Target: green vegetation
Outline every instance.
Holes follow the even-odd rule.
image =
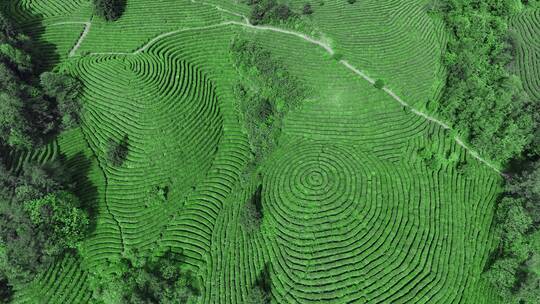
[[[305,15],[310,15],[314,13],[312,12],[314,12],[312,7],[310,3],[305,3],[303,7],[302,12]]]
[[[55,259],[69,249],[75,249],[77,245],[82,239],[86,232],[89,222],[86,212],[82,210],[78,198],[69,192],[73,189],[65,188],[68,170],[59,163],[43,165],[28,163],[23,166],[22,174],[16,174],[0,167],[1,188],[0,199],[0,238],[4,247],[3,266],[0,272],[9,279],[10,284],[16,284],[30,281],[40,271]]]
[[[94,12],[99,16],[103,18],[108,21],[114,21],[120,18],[124,11],[125,10],[126,0],[93,0],[94,8]]]
[[[495,258],[486,275],[489,280],[506,303],[512,303],[531,304],[540,302],[540,275],[537,270],[537,263],[540,258],[540,249],[536,246],[534,237],[538,234],[540,221],[540,162],[536,162],[533,166],[508,182],[506,188],[506,194],[497,207],[497,215],[495,219],[497,231],[500,235],[500,242]]]
[[[300,82],[288,72],[286,67],[274,58],[270,51],[266,50],[255,42],[237,39],[232,44],[232,52],[236,66],[243,75],[243,82],[236,85],[236,93],[240,102],[240,108],[244,116],[250,144],[253,155],[253,163],[257,164],[261,163],[277,144],[281,128],[282,120],[286,113],[298,106],[307,96],[306,91]]]
[[[7,19],[0,13],[0,74],[0,118],[0,144],[18,148],[26,148],[43,144],[45,138],[58,132],[59,127],[69,128],[77,125],[80,108],[76,99],[80,87],[76,80],[64,75],[53,73],[44,73],[41,77],[41,86],[36,84],[31,59],[27,52],[30,47],[28,38],[15,32]]]
[[[160,257],[146,258],[142,257],[135,254],[131,254],[109,265],[115,271],[111,273],[105,271],[97,274],[95,278],[95,283],[94,299],[95,303],[177,303],[181,304],[186,303],[195,303],[200,292],[198,280],[188,268],[182,266],[182,255],[168,251]]]
[[[251,14],[249,19],[251,24],[257,25],[258,24],[263,24],[282,21],[287,21],[288,19],[296,17],[296,13],[294,13],[288,5],[283,3],[278,3],[278,0],[247,0],[248,5],[252,6]]]
[[[35,74],[31,59],[27,52],[32,43],[26,36],[17,33],[4,15],[0,12],[0,147],[2,154],[0,161],[0,277],[3,285],[12,286],[29,282],[39,273],[67,251],[75,249],[86,234],[89,223],[87,212],[83,210],[78,198],[73,194],[74,186],[69,170],[62,159],[41,164],[30,160],[25,162],[20,170],[8,167],[9,160],[3,156],[14,155],[32,147],[36,148],[49,140],[61,130],[77,126],[79,119],[80,106],[77,100],[80,86],[76,80],[68,76],[55,73],[45,73],[41,75],[41,83]],[[10,298],[8,291],[1,298]]]
[[[129,147],[128,136],[126,135],[119,141],[110,138],[107,143],[107,159],[109,163],[113,166],[121,166],[127,158],[129,151]]]
[[[521,81],[506,69],[512,58],[512,46],[508,40],[508,18],[519,9],[515,1],[493,1],[486,5],[482,2],[453,0],[440,2],[439,10],[451,34],[444,59],[448,74],[445,88],[441,97],[438,111],[477,149],[486,157],[504,165],[508,160],[520,156],[523,151],[529,147],[538,121],[538,105],[531,104],[531,100],[524,94]]]
[[[46,72],[40,75],[40,83],[46,96],[53,99],[52,100],[55,104],[56,111],[60,121],[61,128],[65,130],[75,127],[79,125],[82,108],[78,99],[81,89],[81,84],[74,78],[68,75],[49,72]]]
[[[515,50],[514,59],[512,63],[512,70],[519,75],[525,90],[532,102],[535,108],[540,107],[540,82],[538,82],[540,71],[540,41],[533,38],[540,34],[540,3],[535,1],[537,8],[533,8],[535,4],[530,1],[523,11],[512,17],[510,24],[510,33]],[[533,155],[540,155],[540,124],[537,123],[529,153]]]
[[[255,191],[248,200],[244,204],[241,216],[241,223],[249,234],[258,230],[261,224],[263,215],[262,204],[262,185],[258,185]]]
[[[475,50],[446,47],[456,43],[442,20],[426,11],[426,0],[324,1],[247,1],[251,8],[232,0],[159,1],[129,0],[125,14],[114,23],[91,17],[94,8],[88,0],[45,0],[4,2],[0,5],[30,36],[16,45],[48,45],[44,52],[31,51],[45,62],[38,70],[56,73],[40,77],[34,68],[22,79],[42,97],[50,132],[34,135],[34,126],[28,128],[31,149],[2,147],[1,154],[10,180],[27,180],[24,166],[45,167],[47,179],[59,185],[23,200],[19,226],[46,227],[59,238],[42,246],[51,252],[62,252],[40,267],[31,283],[19,287],[0,273],[0,286],[17,294],[0,295],[24,303],[173,303],[202,301],[212,303],[455,303],[496,304],[498,290],[510,300],[534,299],[539,260],[533,249],[539,241],[533,201],[524,193],[533,192],[532,169],[512,178],[492,222],[495,204],[502,191],[500,175],[492,169],[454,140],[456,134],[420,114],[428,101],[435,106],[447,92],[445,71],[440,54],[456,49],[456,57],[476,57]],[[476,22],[498,28],[497,19],[481,17],[495,3],[480,1],[490,7],[453,17],[470,25],[458,30],[482,42],[504,30],[472,35],[466,31]],[[516,47],[519,54],[531,54],[526,33],[536,19],[528,17]],[[303,35],[326,42],[339,52],[330,59],[328,53]],[[253,23],[273,25],[266,27],[241,26],[237,23],[254,8]],[[502,239],[495,253],[489,257],[496,236],[489,227],[498,228]],[[429,107],[429,115],[446,123],[451,119],[436,114],[443,108]],[[55,159],[61,160],[62,178],[49,169]],[[535,85],[534,78],[519,74],[526,90]],[[5,266],[7,247],[3,241],[0,247],[0,264]],[[535,160],[534,144],[524,144],[525,154]],[[69,22],[92,22],[91,30],[81,37],[84,25]],[[479,121],[489,128],[489,115],[481,111]],[[82,211],[88,209],[88,231],[80,241],[86,225]],[[521,58],[531,72],[535,58]],[[1,51],[15,58],[23,58],[5,46]],[[58,210],[45,219],[37,215],[52,209]],[[492,90],[489,82],[487,98],[505,90]],[[376,86],[361,77],[362,73],[378,81]],[[516,105],[534,105],[516,97]],[[517,134],[523,131],[513,129],[503,134]],[[477,100],[466,99],[472,109]],[[344,57],[354,70],[340,62]],[[483,89],[474,82],[469,88]],[[518,92],[517,86],[506,93]]]
[[[385,85],[385,82],[383,80],[379,79],[377,79],[374,84],[374,87],[378,89],[383,89]]]

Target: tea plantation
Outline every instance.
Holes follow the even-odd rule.
[[[540,141],[534,135],[523,137],[523,152],[510,161],[496,159],[440,107],[452,82],[447,79],[458,59],[452,48],[462,36],[447,24],[457,1],[397,0],[313,0],[309,1],[223,0],[95,0],[4,0],[0,11],[26,37],[35,72],[53,71],[78,81],[79,125],[63,129],[38,145],[16,149],[0,141],[0,158],[11,175],[25,174],[27,165],[44,166],[60,161],[70,174],[67,178],[89,219],[84,238],[43,264],[30,280],[16,282],[5,272],[6,303],[510,303],[493,279],[493,267],[504,252],[499,220],[501,198],[511,192],[506,184],[519,179],[521,167],[538,159]],[[527,117],[536,122],[540,107],[540,14],[538,4],[507,1],[515,9],[504,25],[516,40],[508,70],[527,99]],[[519,273],[530,279],[526,265],[534,264],[540,252],[537,237],[525,242],[530,250],[516,272],[515,295],[521,296]],[[10,268],[9,242],[0,225],[0,263]],[[112,5],[119,17],[100,15],[99,5]],[[468,82],[482,83],[482,74],[462,72]],[[471,110],[488,107],[468,99]],[[530,236],[539,224],[531,214]],[[522,125],[512,126],[508,118],[508,130],[525,130]],[[0,58],[11,51],[1,45]],[[537,303],[531,295],[525,303]],[[479,120],[488,114],[477,112]]]

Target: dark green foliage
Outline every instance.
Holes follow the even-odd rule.
[[[250,23],[254,25],[261,24],[271,23],[277,21],[285,21],[292,17],[296,17],[296,14],[290,9],[288,5],[276,2],[278,0],[248,0],[247,4],[253,7],[250,16]]]
[[[304,4],[302,12],[305,15],[310,15],[314,13],[312,12],[314,12],[312,7],[311,4],[307,3],[305,4]]]
[[[526,209],[531,216],[535,224],[540,224],[540,161],[538,161],[532,165],[531,168],[523,172],[519,175],[509,181],[506,186],[507,190],[510,194],[524,198],[525,202],[524,205]]]
[[[55,134],[61,126],[68,127],[75,125],[78,120],[78,113],[80,109],[76,99],[80,86],[77,81],[67,76],[50,73],[45,73],[42,77],[43,88],[39,86],[33,68],[30,57],[27,52],[26,39],[23,35],[17,34],[7,18],[0,14],[0,145],[18,148],[28,148],[42,143],[50,136]]]
[[[262,289],[257,286],[256,286],[251,289],[245,302],[247,304],[265,304],[270,302],[268,296]]]
[[[385,82],[383,80],[379,79],[377,79],[374,84],[374,87],[378,89],[383,89],[385,85]]]
[[[356,0],[348,0],[346,1],[350,4],[352,4],[356,3]]]
[[[126,159],[129,151],[128,141],[128,137],[126,134],[119,142],[113,139],[109,139],[107,145],[107,161],[113,166],[121,166]]]
[[[279,136],[282,118],[289,110],[295,108],[306,96],[306,91],[298,79],[292,76],[284,65],[277,61],[269,51],[263,48],[255,42],[237,39],[233,42],[232,51],[237,68],[243,75],[242,83],[236,85],[236,94],[240,102],[240,109],[244,116],[252,151],[254,155],[254,163],[260,163],[276,144]]]
[[[339,53],[335,53],[332,55],[332,59],[335,59],[333,60],[340,62],[338,61],[342,60],[344,56],[342,55],[344,54]]]
[[[126,4],[126,0],[94,0],[94,12],[99,16],[103,18],[108,21],[114,21],[120,18],[123,13],[125,9]]]
[[[255,284],[250,291],[246,300],[246,303],[253,304],[266,304],[271,303],[272,298],[271,294],[272,284],[270,275],[270,271],[269,264],[265,264],[264,268],[262,270],[259,275]]]
[[[262,185],[258,185],[256,189],[252,195],[246,202],[242,211],[241,216],[241,223],[248,233],[251,233],[259,229],[262,221],[263,216],[262,207]]]
[[[136,253],[121,259],[108,267],[116,270],[112,273],[99,271],[94,278],[95,287],[94,292],[94,303],[165,303],[169,304],[193,303],[199,295],[200,289],[198,280],[190,270],[182,262],[182,255],[168,251],[162,257],[146,258],[140,257]]]
[[[9,284],[8,280],[0,274],[0,303],[8,303],[11,301],[13,294],[13,290],[11,286]],[[1,253],[0,253],[0,257],[3,254]],[[1,258],[0,259],[0,264],[1,262]]]
[[[3,245],[3,256],[0,260],[0,272],[8,278],[11,284],[15,284],[30,281],[33,276],[66,250],[75,248],[77,244],[83,237],[88,225],[88,215],[80,208],[78,200],[74,195],[64,190],[66,183],[65,176],[66,169],[59,165],[50,164],[43,166],[31,163],[26,163],[20,175],[7,171],[5,167],[0,166],[0,240]]]
[[[519,303],[523,304],[538,303],[540,282],[540,250],[538,243],[534,244],[535,238],[539,236],[540,212],[540,162],[536,162],[528,169],[507,182],[506,189],[506,195],[498,205],[495,220],[495,225],[500,234],[499,247],[496,258],[485,275],[499,293],[506,303]]]
[[[529,144],[538,119],[538,109],[534,107],[524,93],[519,78],[509,73],[506,67],[512,59],[512,50],[508,38],[508,17],[517,10],[516,2],[510,0],[480,1],[448,0],[439,2],[434,6],[443,18],[451,35],[444,56],[443,61],[448,71],[446,85],[438,109],[469,142],[485,156],[502,164],[519,155]]]
[[[60,118],[62,129],[69,129],[78,126],[80,120],[81,106],[77,98],[81,90],[82,85],[78,80],[68,75],[50,72],[46,72],[40,75],[40,82],[44,92],[48,96],[54,98],[58,114]]]

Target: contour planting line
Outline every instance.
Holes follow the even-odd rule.
[[[168,32],[158,35],[136,50],[132,53],[118,52],[90,53],[89,55],[136,55],[146,50],[154,43],[163,38],[182,32],[196,30],[201,30],[215,28],[230,25],[236,25],[257,30],[270,31],[281,33],[298,37],[306,41],[319,46],[325,50],[329,55],[334,55],[335,51],[328,43],[318,40],[303,33],[271,26],[263,25],[255,25],[251,24],[246,16],[226,10],[219,6],[203,2],[199,2],[192,0],[190,2],[213,6],[217,10],[229,13],[243,18],[245,22],[233,21],[227,21],[212,25],[188,28],[184,28]],[[412,113],[436,124],[447,130],[452,130],[447,124],[425,113],[414,108],[409,104],[404,101],[396,94],[392,90],[385,86],[383,91],[403,106],[409,108]],[[456,135],[454,139],[458,145],[462,146],[469,154],[489,167],[501,175],[506,176],[497,167],[482,157],[475,151],[463,143],[463,141]],[[373,85],[376,81],[371,78],[364,72],[356,68],[347,61],[342,59],[339,63]],[[90,29],[91,22],[81,22],[87,25],[78,42],[70,54],[72,56]]]
[[[249,19],[244,15],[240,13],[238,13],[225,9],[217,5],[201,1],[199,1],[191,0],[192,3],[197,4],[207,5],[212,7],[218,10],[219,11],[227,13],[241,18],[245,21],[245,23],[249,24]]]
[[[233,21],[232,24],[243,26],[259,30],[268,30],[282,33],[296,36],[304,40],[317,45],[326,50],[330,55],[334,55],[336,53],[329,44],[311,37],[305,34],[293,31],[283,29],[271,26],[251,25],[247,16],[229,11],[217,5],[200,1],[191,0],[192,3],[198,3],[211,6],[220,11],[226,12],[243,18],[246,23],[241,23]],[[411,112],[441,126],[443,129],[452,130],[447,124],[416,109],[404,101],[390,89],[385,86],[383,89],[386,93],[403,106],[411,109]],[[458,145],[462,146],[469,154],[500,174],[506,177],[506,174],[502,173],[498,168],[483,158],[475,151],[463,143],[463,141],[456,135],[454,139]],[[345,60],[342,59],[338,62],[344,66],[370,83],[374,84],[375,80],[371,78],[365,73],[355,67]]]

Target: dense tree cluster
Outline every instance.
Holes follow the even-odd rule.
[[[520,1],[514,0],[478,1],[462,0],[434,1],[433,7],[441,14],[451,34],[444,58],[444,63],[448,71],[447,83],[438,110],[483,154],[503,165],[510,160],[519,160],[523,172],[514,174],[507,180],[504,193],[497,207],[494,226],[500,237],[499,247],[488,264],[486,276],[506,303],[540,303],[540,231],[540,154],[539,103],[531,101],[523,89],[519,78],[509,72],[508,66],[513,60],[515,42],[508,28],[508,18],[522,9]],[[522,4],[539,5],[537,0],[522,0]]]
[[[232,51],[235,63],[244,76],[242,82],[237,85],[236,93],[240,102],[240,109],[244,115],[252,152],[254,156],[254,163],[259,163],[275,146],[280,133],[281,121],[284,115],[299,104],[306,96],[306,90],[299,80],[291,75],[285,66],[281,63],[268,51],[255,42],[237,39],[233,42]]]
[[[175,303],[179,304],[196,302],[200,292],[199,281],[183,262],[182,255],[168,250],[163,256],[148,258],[142,257],[135,253],[130,254],[113,263],[110,268],[115,269],[112,273],[108,271],[96,273],[93,284],[95,285],[94,294],[95,303],[119,304],[128,303],[138,304],[143,303]]]
[[[125,9],[126,4],[126,0],[93,0],[94,6],[94,12],[99,16],[103,18],[108,21],[114,21],[120,18],[123,13]]]
[[[79,200],[66,185],[66,169],[59,162],[49,163],[44,165],[28,162],[23,166],[21,174],[6,170],[6,166],[0,165],[0,247],[3,255],[0,259],[0,272],[8,278],[11,284],[23,283],[31,280],[36,273],[66,250],[75,249],[79,241],[81,241],[87,229],[89,221],[87,213],[81,208]]]
[[[271,23],[275,21],[285,21],[293,17],[297,16],[286,3],[280,3],[276,0],[247,0],[247,4],[252,7],[250,18],[250,23],[255,25],[262,24]]]
[[[438,111],[444,115],[462,135],[486,157],[502,164],[521,154],[523,150],[529,148],[538,120],[539,106],[532,103],[524,92],[519,77],[509,74],[507,66],[512,59],[512,44],[508,37],[508,17],[519,9],[520,4],[513,0],[480,1],[460,0],[437,1],[436,9],[442,16],[451,34],[444,57],[444,63],[448,72],[445,89],[439,103]]]
[[[89,220],[86,212],[81,208],[79,200],[72,192],[74,188],[67,170],[59,159],[41,165],[31,160],[25,161],[21,169],[11,168],[7,165],[8,160],[0,157],[0,285],[9,287],[2,289],[1,299],[9,298],[9,291],[13,285],[28,282],[51,261],[68,250],[75,249],[87,230]],[[38,76],[33,68],[32,61],[27,51],[31,45],[30,39],[17,32],[6,16],[0,12],[0,155],[18,155],[17,151],[37,147],[64,129],[76,126],[79,121],[80,106],[77,100],[80,87],[78,81],[66,75],[48,72]]]
[[[540,161],[537,161],[533,166],[509,181],[506,186],[506,192],[498,206],[495,220],[500,238],[500,243],[493,263],[486,274],[488,279],[503,298],[506,303],[516,303],[525,304],[540,303],[540,248],[533,246],[539,241],[540,215]]]
[[[63,128],[68,128],[78,125],[80,106],[76,98],[79,92],[80,85],[78,81],[69,76],[56,73],[44,73],[41,78],[41,82],[35,77],[31,60],[26,50],[29,48],[29,41],[26,36],[16,33],[8,19],[0,13],[0,146],[6,146],[18,148],[27,148],[41,144],[49,136]]]

